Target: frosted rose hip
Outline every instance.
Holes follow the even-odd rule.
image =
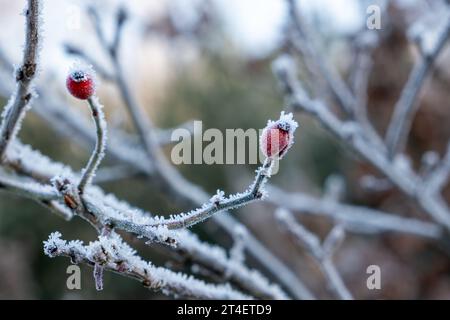
[[[263,154],[268,158],[277,159],[281,159],[292,145],[294,140],[294,133],[298,126],[298,124],[293,118],[292,113],[285,114],[282,110],[280,117],[277,121],[271,121],[269,120],[266,127],[263,131],[260,137],[260,147]]]
[[[75,97],[79,99],[85,100],[89,98],[94,94],[95,90],[95,83],[92,75],[82,70],[76,70],[71,72],[67,78],[66,83],[67,88],[71,94]]]
[[[290,144],[291,139],[291,135],[289,131],[282,127],[277,123],[272,125],[265,128],[261,136],[261,149],[263,153],[266,157],[279,157],[283,156]]]

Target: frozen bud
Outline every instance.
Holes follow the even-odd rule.
[[[293,143],[294,137],[294,132],[298,126],[297,122],[293,118],[292,113],[286,114],[282,112],[279,120],[275,121],[269,121],[266,127],[263,131],[260,137],[260,147],[262,152],[266,157],[276,159],[281,159],[288,150]]]
[[[94,77],[93,72],[89,72],[89,70],[77,69],[73,69],[68,76],[66,81],[66,85],[69,92],[75,97],[79,99],[85,100],[90,98],[95,92],[95,81]]]

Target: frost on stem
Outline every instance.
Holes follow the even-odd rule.
[[[164,294],[179,297],[206,299],[249,299],[250,297],[233,289],[228,285],[215,285],[206,283],[184,274],[174,272],[165,268],[157,267],[152,264],[141,259],[132,248],[125,243],[118,234],[113,233],[108,237],[101,236],[95,241],[85,245],[80,241],[72,241],[68,242],[61,239],[61,233],[55,232],[50,235],[48,240],[44,242],[44,253],[50,257],[63,256],[70,257],[73,263],[84,263],[94,266],[100,264],[103,269],[126,275],[137,280],[150,289],[157,290],[161,290]]]
[[[360,156],[370,163],[390,180],[396,187],[413,200],[438,223],[450,230],[450,211],[441,194],[434,189],[434,194],[429,194],[433,189],[428,188],[429,184],[411,169],[409,165],[404,166],[405,162],[400,158],[400,164],[398,160],[393,161],[386,152],[384,144],[375,143],[372,139],[367,139],[366,130],[354,121],[343,121],[333,112],[331,107],[324,100],[314,99],[291,83],[282,83],[283,87],[288,87],[294,90],[285,92],[284,93],[291,109],[305,112],[315,118],[326,129],[332,134],[345,143]],[[441,41],[434,52],[433,58],[424,58],[416,64],[416,72],[413,70],[394,111],[390,125],[398,138],[398,133],[409,131],[409,125],[403,126],[407,121],[410,125],[410,117],[415,113],[414,104],[417,93],[422,84],[428,71],[437,55],[442,48],[448,35],[450,28],[446,28],[444,33],[440,37]],[[415,221],[406,228],[396,224],[396,229],[409,229],[409,233],[413,228],[415,233],[436,236],[436,227],[432,227],[422,231],[418,228],[418,224],[425,226],[422,222]],[[279,82],[290,81],[290,78],[280,77]],[[390,225],[383,225],[384,229]],[[387,138],[386,141],[395,141]],[[393,146],[392,142],[386,144]],[[390,131],[388,128],[387,137]],[[396,120],[397,116],[401,118]],[[395,144],[397,145],[397,138]]]
[[[53,177],[53,188],[45,186],[49,191],[51,196],[55,195],[55,191],[61,193],[58,197],[63,197],[62,201],[70,208],[69,214],[64,215],[69,216],[74,213],[86,219],[98,230],[105,230],[104,226],[110,226],[136,235],[140,238],[147,238],[151,242],[156,242],[168,244],[193,261],[207,267],[217,273],[222,274],[230,281],[257,297],[273,299],[287,299],[287,295],[276,285],[272,284],[258,271],[249,268],[232,257],[228,258],[227,252],[223,248],[201,242],[195,235],[185,230],[173,231],[162,225],[156,228],[150,227],[148,224],[154,221],[150,214],[139,209],[130,207],[127,203],[118,200],[112,195],[106,195],[97,187],[93,186],[84,194],[82,203],[76,187],[67,178]],[[32,188],[15,183],[13,188],[7,188],[13,192],[28,196],[36,200],[46,199],[48,195],[42,189],[41,185],[34,184]],[[54,165],[45,167],[53,172],[61,170],[70,177],[74,176],[62,167]],[[67,212],[67,207],[55,206],[52,201],[50,208],[60,212],[63,208],[63,213]],[[40,158],[29,152],[31,163],[43,163],[46,161],[36,161]],[[7,180],[0,177],[0,183],[7,184]],[[47,247],[46,252],[50,254],[52,246]],[[50,239],[58,239],[55,233]],[[48,241],[50,246],[54,241]],[[101,259],[97,264],[101,266]],[[31,170],[38,175],[37,171]],[[25,167],[29,168],[26,163]]]
[[[303,249],[314,258],[328,282],[329,287],[331,288],[338,298],[346,300],[354,299],[346,287],[332,260],[334,254],[344,240],[345,234],[344,228],[339,224],[334,227],[323,242],[322,244],[320,240],[315,234],[308,230],[295,220],[291,213],[287,210],[283,208],[279,208],[275,214],[278,223],[287,233],[297,245]]]
[[[230,259],[235,262],[243,264],[245,260],[245,243],[247,235],[247,230],[244,226],[240,225],[235,228],[233,234],[233,240],[234,242],[232,248],[231,248],[229,253],[230,255]]]
[[[25,197],[33,199],[37,197],[43,201],[51,201],[59,198],[59,196],[52,186],[36,183],[28,181],[24,181],[20,180],[13,176],[6,175],[2,173],[0,176],[0,188],[10,192],[18,194]]]
[[[103,268],[100,264],[96,263],[94,266],[94,279],[97,292],[103,290]]]
[[[0,130],[0,160],[4,160],[6,150],[10,142],[17,134],[30,102],[34,94],[31,85],[36,73],[38,66],[37,62],[40,43],[40,22],[41,0],[28,0],[27,6],[24,12],[26,19],[26,39],[23,54],[22,64],[16,71],[16,79],[17,85],[15,90],[4,109],[1,116],[2,120]]]
[[[439,21],[438,26],[432,31],[423,32],[423,28],[419,22],[418,26],[412,28],[411,34],[413,38],[417,37],[417,33],[420,33],[420,40],[419,47],[422,54],[421,58],[415,64],[402,91],[400,97],[396,103],[385,137],[390,159],[394,159],[397,154],[403,152],[407,141],[414,117],[419,107],[419,93],[424,85],[428,75],[431,71],[434,64],[440,54],[443,50],[450,36],[450,10],[447,4],[437,18],[434,13],[432,19]]]
[[[425,56],[431,56],[439,45],[441,34],[443,34],[448,26],[448,21],[450,18],[450,10],[444,7],[442,11],[437,15],[435,11],[424,12],[424,15],[417,20],[407,31],[407,35],[410,39],[418,44],[420,52]]]
[[[99,103],[98,99],[95,95],[96,83],[96,76],[91,66],[86,66],[76,62],[72,67],[66,81],[66,85],[69,92],[75,97],[82,100],[87,100],[91,110],[91,114],[96,127],[96,145],[87,165],[82,171],[82,176],[78,186],[80,194],[83,194],[85,187],[91,182],[100,163],[104,157],[106,145],[106,122],[103,110],[103,106]]]
[[[217,213],[226,210],[235,209],[256,200],[263,199],[266,195],[264,187],[271,175],[274,160],[281,159],[292,145],[294,140],[293,135],[298,126],[297,122],[293,119],[292,113],[286,114],[282,111],[280,117],[277,121],[269,121],[261,136],[262,149],[270,150],[262,166],[256,170],[256,176],[254,181],[245,192],[233,194],[225,198],[224,192],[219,190],[215,196],[198,208],[187,213],[183,213],[166,218],[162,217],[155,217],[155,222],[150,226],[165,226],[169,229],[177,229],[189,227],[211,217]],[[282,132],[283,138],[278,141],[278,132],[272,133],[273,130]],[[274,137],[277,142],[271,141]],[[264,138],[264,132],[267,132]],[[276,147],[273,144],[278,143]],[[276,148],[277,152],[273,152]]]
[[[106,141],[106,122],[103,111],[103,107],[98,101],[97,97],[93,96],[88,99],[88,102],[91,109],[91,113],[95,123],[96,129],[96,145],[94,150],[90,158],[86,167],[82,171],[82,177],[78,185],[79,192],[82,194],[86,186],[91,183],[97,169],[105,155]]]

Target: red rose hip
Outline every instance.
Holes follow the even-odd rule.
[[[277,126],[279,125],[274,125],[273,127],[269,127],[265,128],[262,134],[261,139],[261,144],[262,151],[266,157],[278,157],[282,156],[285,152],[289,144],[289,132],[282,129]]]
[[[296,129],[298,125],[293,119],[292,114],[286,114],[282,113],[279,120],[275,121],[270,121],[266,127],[263,131],[260,137],[260,147],[262,152],[266,157],[274,159],[278,159],[282,158],[287,151],[291,146],[293,142],[294,136],[293,134]]]
[[[79,99],[85,100],[90,98],[95,92],[95,82],[93,76],[89,73],[85,71],[81,70],[73,70],[67,78],[66,83],[67,88],[71,94],[75,97]]]

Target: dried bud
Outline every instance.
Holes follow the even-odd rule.
[[[294,138],[293,134],[299,124],[293,119],[292,112],[286,115],[282,112],[279,120],[275,121],[269,121],[266,127],[263,131],[260,138],[260,146],[261,150],[266,157],[270,158],[279,159],[283,157],[292,144]]]

